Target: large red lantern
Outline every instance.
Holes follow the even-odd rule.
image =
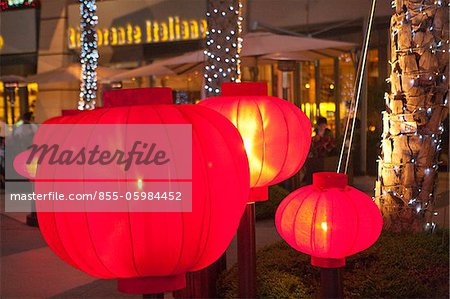
[[[192,124],[192,212],[112,212],[108,213],[94,212],[39,212],[39,202],[37,206],[40,229],[46,241],[55,253],[69,264],[93,276],[106,279],[119,278],[119,290],[127,293],[146,294],[158,293],[185,288],[185,273],[201,269],[211,264],[223,254],[235,234],[249,194],[249,176],[248,163],[240,135],[231,123],[218,113],[207,108],[193,105],[149,105],[98,109],[72,116],[56,118],[46,123],[53,124]],[[118,188],[124,187],[121,182],[117,182]]]
[[[310,121],[302,111],[290,102],[275,97],[267,96],[267,84],[262,82],[247,82],[245,83],[227,83],[222,85],[222,95],[201,101],[200,104],[219,112],[232,122],[239,131],[243,139],[250,167],[250,183],[251,191],[248,205],[241,220],[237,235],[238,243],[239,291],[239,296],[245,298],[254,298],[256,294],[256,260],[255,225],[255,201],[268,200],[268,187],[287,179],[293,175],[301,168],[305,161],[309,151],[311,140],[311,128]]]
[[[311,141],[311,124],[306,115],[297,107],[288,101],[270,96],[256,95],[245,95],[253,91],[254,83],[223,84],[223,93],[230,94],[236,89],[234,96],[220,96],[203,100],[199,104],[218,111],[233,123],[238,129],[243,139],[250,166],[250,185],[252,189],[250,201],[268,200],[268,186],[276,184],[294,175],[303,165],[309,152]],[[262,94],[256,87],[256,94]],[[263,83],[266,89],[267,84]],[[243,88],[238,87],[243,84]]]
[[[346,174],[322,172],[313,174],[313,184],[296,190],[283,200],[278,208],[275,221],[278,232],[287,243],[295,249],[311,256],[311,264],[323,268],[338,268],[345,265],[345,258],[369,247],[378,239],[382,228],[382,216],[377,206],[369,196],[362,192],[347,185],[347,178]]]

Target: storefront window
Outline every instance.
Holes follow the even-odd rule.
[[[383,96],[387,89],[385,78],[380,78],[380,56],[379,58],[380,51],[377,49],[373,49],[369,51],[368,60],[368,68],[367,77],[368,81],[367,102],[367,115],[366,134],[367,138],[366,157],[366,172],[372,175],[377,174],[377,165],[376,161],[379,154],[380,137],[382,133],[382,118],[380,114],[384,109],[384,103]],[[386,61],[382,63],[385,65]]]
[[[301,108],[310,119],[314,125],[317,121],[318,117],[322,116],[326,118],[329,126],[335,136],[342,131],[342,125],[347,114],[348,116],[348,108],[352,97],[354,80],[355,73],[354,64],[351,58],[350,54],[344,54],[337,58],[337,62],[332,58],[328,58],[313,62],[304,62],[300,63],[300,83]],[[338,105],[339,113],[338,115],[336,110]],[[335,118],[339,115],[339,120]],[[335,127],[339,125],[339,130]]]
[[[378,63],[379,65],[378,51],[377,49],[373,49],[369,51],[368,58],[368,122],[367,124],[370,131],[381,130],[381,120],[380,113],[383,108],[384,101],[383,100],[383,93],[386,91],[380,86]]]
[[[317,117],[326,117],[328,124],[328,126],[332,131],[335,135],[335,113],[336,109],[335,104],[335,99],[334,64],[334,59],[330,58],[328,59],[322,59],[318,62],[319,72],[320,76],[316,77],[318,88],[318,102],[319,108]]]
[[[269,83],[272,81],[273,69],[271,64],[264,64],[262,65],[258,65],[258,81],[263,82],[268,82],[268,93],[269,95],[273,95],[273,86]]]
[[[13,124],[17,123],[25,112],[34,112],[37,93],[37,84],[33,83],[28,84],[14,83],[2,83],[0,86],[0,116],[1,120],[8,124]]]
[[[308,117],[314,123],[316,119],[316,112],[317,108],[316,103],[316,89],[315,72],[315,68],[314,63],[310,62],[301,62],[300,65],[300,105],[302,110]]]
[[[241,67],[241,80],[244,81],[253,81],[252,70],[253,67],[249,67],[248,66],[244,67]]]
[[[179,75],[171,75],[165,76],[160,78],[160,86],[167,87],[165,86],[170,86],[174,93],[174,99],[177,104],[182,104],[195,103],[202,98],[200,92],[202,90],[203,80],[202,72],[197,70],[192,72]]]
[[[197,69],[187,73],[172,75],[168,75],[151,77],[133,78],[131,81],[123,82],[122,88],[134,88],[157,87],[170,87],[173,91],[173,97],[176,104],[192,104],[201,99],[201,92],[203,84],[203,74],[202,70],[197,68]]]
[[[342,55],[338,58],[339,62],[339,80],[340,98],[339,102],[340,126],[340,132],[344,132],[346,123],[346,119],[350,112],[350,105],[353,97],[356,72],[354,57],[350,54],[347,53]]]

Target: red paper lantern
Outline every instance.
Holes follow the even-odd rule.
[[[42,234],[53,251],[67,263],[93,276],[106,279],[119,278],[119,290],[127,293],[150,294],[185,288],[185,273],[201,269],[211,264],[223,254],[235,234],[249,194],[249,176],[248,163],[240,135],[231,123],[215,111],[195,105],[149,105],[127,107],[105,108],[84,112],[74,116],[54,118],[46,123],[55,124],[192,124],[192,212],[138,212],[128,213],[124,212],[96,213],[70,212],[63,213],[49,212],[39,212],[39,201],[37,205],[39,223]]]
[[[345,257],[352,255],[369,247],[378,239],[382,228],[382,216],[377,206],[369,196],[362,192],[347,185],[347,175],[339,173],[324,172],[313,174],[313,184],[296,190],[283,200],[278,208],[275,221],[278,232],[287,243],[295,249],[311,256],[311,263],[322,268],[337,268],[345,265]]]
[[[238,90],[236,94],[244,94],[240,96],[220,96],[203,100],[199,104],[218,111],[232,122],[238,129],[243,139],[250,166],[250,185],[252,189],[250,201],[268,200],[268,186],[276,184],[294,175],[303,165],[309,152],[311,140],[311,124],[306,115],[296,106],[285,100],[270,96],[247,96],[249,87],[248,84]],[[232,85],[224,85],[224,94],[230,94]],[[237,86],[241,84],[233,84]]]

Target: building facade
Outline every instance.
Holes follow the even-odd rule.
[[[300,34],[319,38],[346,41],[355,44],[355,50],[310,61],[277,61],[243,66],[243,80],[268,81],[270,94],[284,98],[298,105],[310,118],[314,124],[319,116],[327,117],[330,127],[337,138],[341,135],[353,93],[356,65],[371,2],[367,0],[244,0],[245,31],[269,31],[280,34]],[[183,53],[203,48],[206,31],[206,0],[106,0],[96,2],[99,21],[97,29],[100,57],[100,65],[111,68],[129,69],[148,64],[157,59],[177,56]],[[32,16],[26,18],[35,20],[35,26],[26,32],[31,35],[26,39],[36,41],[19,47],[13,47],[10,40],[4,40],[0,63],[3,75],[18,75],[25,76],[35,73],[41,73],[67,66],[78,61],[79,49],[79,9],[77,1],[48,0],[35,3],[35,7],[8,8],[1,12],[2,23],[15,28],[22,19],[18,14],[26,14]],[[384,109],[383,94],[387,89],[385,81],[388,75],[388,46],[389,20],[392,13],[389,1],[379,1],[370,48],[368,69],[359,119],[360,134],[355,149],[361,171],[375,173],[375,161],[381,128],[380,111]],[[29,109],[35,109],[36,118],[38,122],[60,114],[62,109],[75,109],[79,98],[78,81],[38,84],[30,93],[37,95]],[[137,78],[120,84],[124,87],[167,86],[173,87],[178,102],[194,102],[200,99],[203,82],[202,66],[184,70],[178,74]],[[10,100],[3,100],[3,111],[10,109]],[[11,53],[10,48],[20,49],[19,53]]]

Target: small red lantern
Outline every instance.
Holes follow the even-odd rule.
[[[67,263],[96,277],[108,279],[119,278],[119,290],[127,293],[150,294],[185,288],[185,273],[201,269],[211,264],[221,256],[231,241],[238,227],[241,216],[245,208],[249,192],[249,176],[248,163],[240,135],[231,123],[217,112],[200,106],[190,105],[149,105],[127,107],[105,108],[84,112],[74,116],[54,118],[46,123],[51,124],[192,124],[192,212],[105,212],[39,212],[39,202],[37,206],[39,223],[42,234],[51,249]],[[125,183],[117,181],[117,189],[126,189]],[[115,140],[119,142],[125,142],[118,136]],[[82,181],[79,190],[83,191]],[[123,169],[116,169],[119,174]],[[43,143],[47,140],[39,140]]]
[[[250,166],[250,185],[252,189],[250,201],[260,201],[268,199],[268,186],[276,184],[294,175],[303,165],[309,152],[311,141],[311,124],[306,115],[297,107],[288,101],[274,97],[258,95],[254,96],[245,95],[252,92],[263,93],[257,88],[254,92],[254,83],[232,83],[223,85],[223,92],[230,95],[234,88],[239,96],[220,96],[203,100],[199,104],[218,111],[232,122],[238,129],[243,139]],[[267,84],[263,83],[266,91]]]
[[[323,172],[313,174],[313,184],[296,190],[283,200],[278,208],[275,221],[278,232],[287,243],[295,249],[311,256],[311,264],[323,268],[338,268],[345,265],[345,258],[369,247],[378,239],[382,228],[382,216],[377,206],[369,196],[362,192],[347,185],[347,176],[341,173]]]

